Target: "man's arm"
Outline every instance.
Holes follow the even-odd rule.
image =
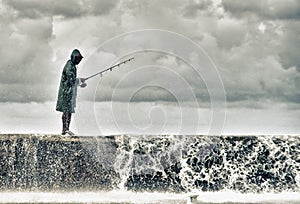
[[[65,72],[66,70],[66,82],[69,87],[74,86],[76,82],[76,70],[75,70],[70,62],[69,61],[66,65]]]

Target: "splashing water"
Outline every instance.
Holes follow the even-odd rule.
[[[101,137],[61,137],[53,135],[0,135],[0,158],[1,170],[0,179],[1,185],[0,202],[16,202],[13,198],[21,198],[14,191],[28,192],[29,200],[37,197],[37,202],[42,202],[44,196],[56,194],[55,198],[69,197],[72,203],[71,195],[78,198],[78,202],[86,196],[86,203],[92,197],[106,197],[118,194],[121,200],[101,200],[89,202],[119,202],[138,203],[137,199],[124,201],[131,196],[149,195],[149,198],[141,196],[144,200],[140,203],[161,203],[153,198],[160,198],[168,203],[186,203],[185,198],[191,193],[196,193],[202,202],[241,202],[241,199],[246,199],[250,203],[256,201],[266,202],[272,198],[280,199],[275,195],[280,195],[294,203],[300,201],[299,195],[300,179],[300,136],[200,136],[190,135],[132,136],[124,135]],[[48,202],[65,202],[64,199],[59,199]],[[93,196],[89,197],[88,192],[94,192]],[[10,201],[6,198],[12,198]]]

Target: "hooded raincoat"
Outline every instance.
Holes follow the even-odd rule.
[[[77,75],[77,69],[75,63],[75,58],[79,56],[83,57],[82,56],[79,51],[80,50],[74,49],[71,55],[71,59],[67,61],[66,65],[64,67],[61,77],[60,85],[58,93],[58,97],[56,105],[56,110],[61,112],[68,113],[75,113],[76,102],[77,90],[77,82],[78,84]]]

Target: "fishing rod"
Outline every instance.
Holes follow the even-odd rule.
[[[102,76],[103,73],[109,71],[107,70],[111,71],[116,68],[123,64],[124,64],[133,60],[135,58],[131,57],[133,58],[130,58],[126,60],[112,66],[105,69],[101,71],[86,78],[84,78],[85,81],[98,75]]]

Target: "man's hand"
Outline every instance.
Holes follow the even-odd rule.
[[[85,82],[85,78],[79,78],[80,82],[83,83]]]
[[[86,81],[85,78],[79,78],[79,86],[82,88],[86,87],[88,85],[84,82]]]

